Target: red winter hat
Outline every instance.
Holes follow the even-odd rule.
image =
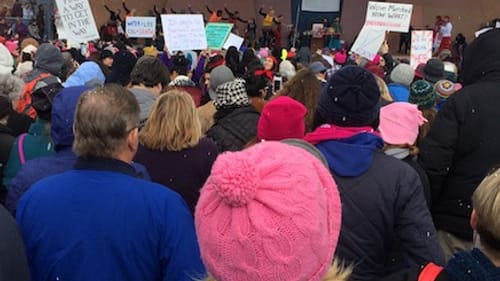
[[[263,109],[258,123],[257,132],[257,136],[259,140],[274,141],[278,141],[291,138],[303,139],[305,132],[305,123],[304,119],[307,112],[306,107],[299,102],[287,96],[281,96],[272,100],[265,105]]]

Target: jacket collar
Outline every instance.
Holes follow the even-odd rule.
[[[95,157],[83,158],[79,157],[76,162],[74,168],[77,170],[87,170],[108,171],[120,173],[134,177],[137,177],[137,174],[134,168],[130,165],[122,161],[116,159],[100,157]]]

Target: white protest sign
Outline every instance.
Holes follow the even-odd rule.
[[[224,44],[223,48],[227,50],[229,47],[233,46],[237,48],[239,50],[245,39],[232,33],[230,33],[225,43]]]
[[[167,15],[161,15],[163,29],[165,40],[165,45],[168,47],[169,51],[190,50],[202,50],[207,49],[207,41],[205,32],[205,28],[202,15],[185,14],[169,14]]]
[[[377,2],[369,1],[368,4],[365,25],[376,28],[381,29],[388,31],[400,32],[407,33],[409,30],[413,8],[412,4],[389,3],[387,2]]]
[[[365,25],[360,32],[354,44],[351,49],[351,51],[369,60],[373,60],[377,54],[385,39],[385,31],[380,29],[374,28],[370,26]]]
[[[423,30],[421,31],[413,31],[412,34],[411,41],[410,64],[414,69],[421,63],[425,63],[432,58],[433,38],[433,30]]]
[[[86,43],[89,41],[96,40],[100,38],[91,8],[90,8],[88,0],[56,0],[56,2],[65,33],[66,39],[69,39],[79,43]]]
[[[130,38],[151,38],[155,35],[156,31],[156,17],[127,17],[126,20],[126,31],[125,31]]]

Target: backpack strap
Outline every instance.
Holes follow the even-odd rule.
[[[25,133],[24,133],[20,135],[18,141],[18,152],[21,165],[24,165],[26,161],[25,157],[24,150],[23,146],[24,140],[27,134]]]
[[[437,265],[433,263],[428,263],[422,270],[418,278],[418,281],[435,281],[439,276],[443,270],[443,267]]]

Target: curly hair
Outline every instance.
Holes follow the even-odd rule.
[[[14,101],[20,98],[21,95],[24,87],[24,83],[23,80],[11,74],[0,74],[0,96],[4,96],[4,97],[8,98],[9,101]]]
[[[305,119],[307,132],[314,130],[314,117],[321,92],[321,85],[319,81],[316,77],[307,67],[303,69],[299,70],[295,76],[287,82],[284,85],[282,90],[278,92],[278,96],[288,96],[298,101],[304,105],[307,109],[307,113]]]

